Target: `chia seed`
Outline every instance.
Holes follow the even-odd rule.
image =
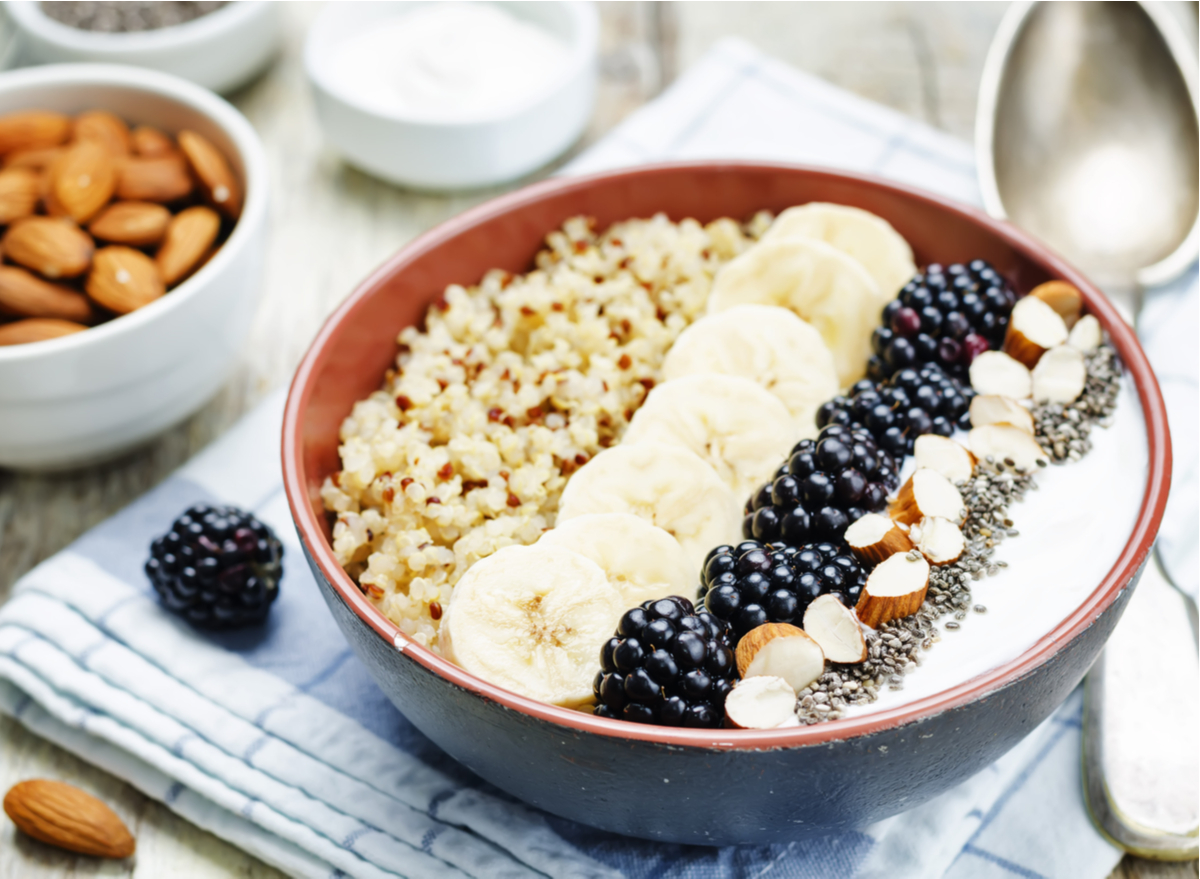
[[[42,2],[40,8],[49,18],[76,29],[110,33],[135,32],[154,30],[180,25],[211,13],[224,6],[226,2],[196,2]]]

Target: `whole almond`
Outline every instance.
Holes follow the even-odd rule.
[[[4,168],[22,167],[40,171],[45,169],[65,151],[63,146],[54,146],[52,147],[38,147],[13,151],[6,156],[4,162]]]
[[[103,110],[93,110],[80,114],[74,121],[73,133],[75,141],[90,141],[99,143],[115,156],[127,155],[131,148],[131,140],[129,128],[125,122],[113,113]]]
[[[7,323],[0,323],[0,346],[18,345],[53,339],[83,331],[89,327],[71,321],[54,318],[29,318]]]
[[[33,216],[16,221],[0,240],[0,245],[6,258],[51,279],[76,277],[84,273],[91,264],[95,245],[90,236],[68,221],[47,217]]]
[[[5,225],[34,213],[40,196],[40,174],[28,168],[14,167],[0,171],[0,223]]]
[[[140,157],[158,157],[174,155],[177,151],[174,141],[168,135],[157,129],[147,126],[139,126],[133,130],[131,137],[133,150]]]
[[[188,196],[193,191],[193,182],[186,163],[181,155],[152,158],[129,158],[123,161],[120,167],[116,192],[117,199],[163,203],[173,202]]]
[[[84,223],[97,213],[112,197],[117,185],[117,174],[113,157],[106,145],[93,141],[80,141],[73,145],[60,160],[56,161],[53,167],[53,192],[56,200],[77,223]]]
[[[65,142],[70,136],[72,125],[71,120],[63,114],[46,111],[21,111],[0,116],[0,154],[7,154],[16,150],[55,146]]]
[[[202,205],[184,210],[171,219],[164,241],[157,254],[156,260],[165,283],[170,288],[188,276],[200,263],[215,241],[220,228],[220,216],[213,210]]]
[[[178,134],[179,144],[200,184],[206,199],[232,220],[239,216],[242,204],[241,188],[224,155],[209,141],[193,131],[185,130]]]
[[[138,247],[156,244],[162,241],[171,218],[170,212],[161,205],[148,202],[127,201],[110,204],[90,223],[88,230],[94,237],[112,243]]]
[[[145,305],[164,295],[165,289],[161,275],[155,262],[139,250],[117,245],[100,249],[96,252],[86,284],[86,291],[96,303],[118,314],[127,314]]]
[[[13,266],[0,266],[0,312],[25,317],[59,318],[80,323],[90,323],[95,317],[95,311],[87,297],[76,291],[41,279],[24,269]]]
[[[98,799],[70,785],[61,782],[37,779],[19,783],[9,790],[3,801],[4,810],[16,826],[29,836],[52,845],[78,853],[116,859],[129,857],[135,850],[135,841],[122,821],[110,808]]]

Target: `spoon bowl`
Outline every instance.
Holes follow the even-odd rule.
[[[1102,288],[1130,288],[1160,283],[1181,273],[1196,257],[1200,186],[1197,164],[1196,68],[1181,25],[1156,3],[1016,3],[1002,24],[986,66],[981,92],[976,141],[983,196],[989,214],[1010,220],[1038,236],[1086,271]]]

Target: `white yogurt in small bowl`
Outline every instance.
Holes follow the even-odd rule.
[[[330,3],[312,25],[305,44],[305,66],[313,91],[318,116],[328,141],[351,163],[386,180],[418,188],[463,189],[503,182],[529,173],[564,152],[578,137],[589,119],[594,99],[598,29],[595,8],[586,2]]]

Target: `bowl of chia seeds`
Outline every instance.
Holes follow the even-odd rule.
[[[50,3],[23,0],[4,4],[4,9],[16,28],[18,64],[38,64],[64,62],[103,62],[136,65],[172,74],[218,92],[231,92],[261,72],[277,53],[280,32],[278,7],[268,2],[66,2]]]

